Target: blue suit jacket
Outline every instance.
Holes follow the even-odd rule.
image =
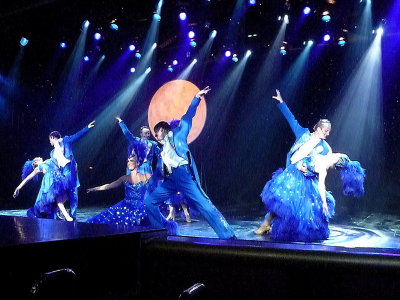
[[[151,165],[154,159],[158,158],[158,156],[160,152],[157,142],[150,140],[147,141],[151,143],[150,151],[147,153],[146,157],[146,161]],[[142,140],[138,137],[134,136],[129,130],[124,121],[122,121],[118,123],[126,139],[131,143],[135,141],[141,142]],[[130,153],[127,154],[130,155]]]
[[[73,155],[73,151],[72,147],[73,143],[85,135],[89,130],[89,129],[86,125],[85,127],[76,133],[71,136],[64,136],[61,141],[60,144],[61,147],[64,147],[64,151],[63,153],[65,157],[71,161],[71,167],[76,166],[76,163]],[[51,158],[54,159],[54,149],[53,149],[50,154]],[[77,178],[77,184],[79,187],[79,183],[78,174],[76,174]]]
[[[298,122],[287,106],[285,102],[281,102],[283,103],[278,103],[278,107],[288,122],[290,126],[296,137],[296,140],[287,155],[286,167],[291,164],[290,159],[294,152],[298,150],[302,145],[310,139],[311,135],[310,131],[306,128],[303,128]],[[322,145],[323,149],[331,149],[329,145],[325,140],[321,140],[320,144]],[[325,152],[320,154],[326,154]]]

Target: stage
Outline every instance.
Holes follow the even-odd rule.
[[[74,278],[55,283],[61,290],[65,284],[75,287],[67,291],[76,299],[177,299],[183,291],[196,283],[201,283],[205,285],[193,299],[262,299],[268,294],[270,299],[290,299],[305,295],[314,300],[329,291],[325,298],[343,298],[362,299],[378,297],[394,299],[397,294],[396,286],[400,283],[400,238],[397,234],[399,223],[395,217],[386,215],[371,215],[331,225],[331,237],[326,241],[310,243],[286,243],[270,241],[268,235],[258,236],[252,233],[262,221],[261,217],[226,218],[237,234],[238,240],[220,240],[205,221],[194,218],[190,224],[178,215],[176,220],[180,226],[180,236],[167,236],[166,231],[143,227],[119,227],[111,225],[91,224],[81,222],[103,209],[99,207],[79,209],[76,222],[28,218],[23,216],[27,210],[0,211],[1,235],[0,251],[4,261],[2,275],[2,286],[4,295],[8,292],[23,299],[29,299],[30,288],[43,273],[69,268],[77,274]]]

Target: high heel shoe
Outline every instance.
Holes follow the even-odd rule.
[[[263,233],[268,234],[271,229],[272,228],[268,225],[261,225],[258,229],[254,231],[255,234],[260,235],[265,234]]]

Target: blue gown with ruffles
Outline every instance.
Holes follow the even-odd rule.
[[[38,166],[39,170],[44,174],[41,182],[41,186],[37,196],[36,201],[34,207],[28,209],[27,216],[30,217],[55,218],[58,208],[57,203],[58,201],[63,202],[64,199],[62,197],[65,193],[68,185],[66,177],[62,174],[56,163],[53,159],[48,159]]]
[[[87,223],[110,224],[121,225],[125,226],[138,225],[146,226],[149,225],[148,217],[145,205],[143,201],[146,192],[147,184],[143,182],[138,183],[134,184],[128,182],[124,182],[125,190],[125,198],[113,206],[90,218],[86,221]]]

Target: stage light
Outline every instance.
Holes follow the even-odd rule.
[[[248,0],[248,4],[249,6],[253,6],[256,5],[256,0]]]
[[[133,73],[137,70],[133,67],[131,69],[130,67],[130,72]]]
[[[88,28],[90,24],[91,23],[87,20],[85,20],[82,25],[84,29],[85,28]]]
[[[110,23],[110,28],[113,30],[118,30],[119,28],[117,24],[113,23],[111,25]]]
[[[135,52],[135,58],[136,56],[139,60],[141,57],[141,55],[138,51],[136,54]]]
[[[84,61],[88,62],[86,61],[89,61],[89,57],[88,56],[84,56],[83,60],[84,58]]]
[[[106,56],[104,55],[102,55],[100,59],[103,60],[104,60]]]
[[[307,44],[310,46],[314,44],[315,43],[311,40],[309,40]]]
[[[247,57],[251,55],[252,53],[252,51],[251,50],[247,50],[245,56]]]
[[[181,12],[179,15],[179,19],[183,21],[186,20],[187,16],[185,12]]]
[[[215,38],[217,34],[217,32],[218,31],[214,30],[210,33],[210,38]]]
[[[190,41],[190,46],[192,47],[196,47],[197,43],[194,41]]]
[[[171,65],[168,66],[168,71],[171,72],[173,72],[173,69]]]
[[[239,58],[238,60],[237,54],[233,54],[232,59],[232,61],[236,62],[234,63],[238,62]]]
[[[225,57],[230,57],[232,53],[230,53],[232,52],[228,50],[226,51],[225,52]]]
[[[94,36],[95,39],[98,40],[101,38],[101,34],[99,33],[95,33]]]
[[[303,10],[303,14],[307,15],[310,14],[311,10],[311,8],[309,7],[305,7]]]
[[[175,65],[179,64],[178,63],[178,61],[177,60],[173,60],[172,64]]]
[[[192,64],[196,64],[198,60],[195,58],[194,60],[193,58]]]
[[[379,27],[376,32],[377,32],[378,35],[382,36],[384,31],[382,27]]]
[[[326,42],[330,40],[331,38],[329,34],[325,34],[323,38],[324,41]]]
[[[145,72],[146,74],[150,73],[151,69],[151,67],[148,67]]]
[[[327,22],[328,22],[332,19],[331,18],[328,11],[325,11],[321,14],[323,15],[322,17],[322,21]]]
[[[286,53],[287,53],[285,49],[281,49],[280,52],[282,55],[286,55]]]
[[[153,20],[158,21],[162,20],[161,19],[161,16],[159,14],[155,13],[154,15],[153,13]]]
[[[129,44],[129,49],[130,51],[134,51],[136,49],[134,45],[132,43],[130,46]]]
[[[284,22],[287,24],[289,24],[289,17],[290,16],[286,15],[284,17]]]
[[[281,21],[282,17],[280,16],[278,16],[278,21]]]
[[[338,41],[338,45],[340,46],[344,46],[346,43],[345,39],[342,37],[340,37]]]
[[[188,36],[190,39],[194,38],[195,37],[195,33],[193,31],[189,31]]]
[[[61,49],[62,48],[66,48],[66,43],[62,42],[60,44]]]
[[[157,46],[157,43],[154,43],[152,46],[153,51]]]
[[[29,40],[24,37],[23,36],[20,40],[20,45],[24,47],[25,46],[28,44]]]

